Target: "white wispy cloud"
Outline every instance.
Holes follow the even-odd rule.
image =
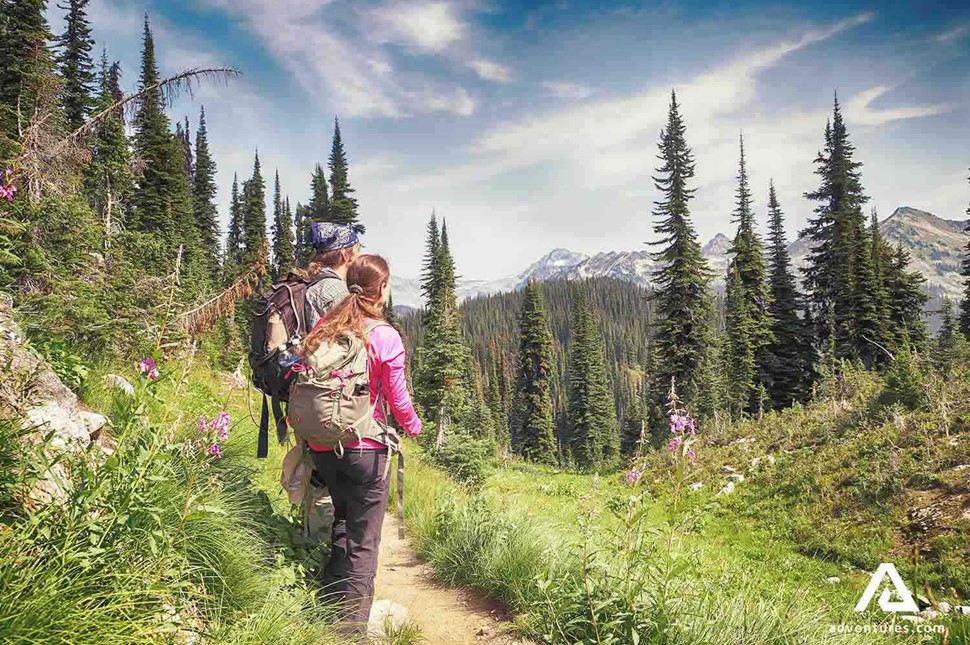
[[[468,62],[467,66],[475,72],[480,77],[485,80],[501,83],[506,83],[513,80],[513,75],[511,69],[497,62],[488,59],[478,58]]]
[[[447,2],[423,2],[392,0],[364,12],[368,25],[368,32],[372,38],[380,42],[389,42],[415,48],[419,51],[437,53],[459,41],[466,35],[467,27],[460,18],[458,8],[455,4]]]
[[[542,83],[542,87],[550,96],[561,99],[584,99],[593,95],[595,90],[585,85],[568,82],[547,81]]]
[[[941,114],[951,111],[954,106],[947,104],[940,104],[921,106],[900,106],[880,109],[872,107],[872,103],[892,89],[887,86],[877,86],[859,93],[851,98],[846,105],[845,112],[847,120],[866,126],[878,126],[895,121],[908,119],[919,118]]]
[[[937,35],[934,39],[938,42],[945,43],[957,41],[969,35],[970,35],[970,23],[966,23],[949,29]]]
[[[371,21],[371,11],[358,13],[356,27],[336,19],[339,7],[328,0],[300,0],[296,2],[249,0],[205,0],[239,18],[278,62],[288,70],[309,95],[347,116],[374,116],[394,118],[425,112],[444,112],[462,115],[473,114],[476,102],[460,84],[439,81],[419,72],[402,70],[382,45],[389,43],[404,44],[419,52],[436,53],[461,38],[464,28],[455,18],[451,4],[391,2],[372,9],[379,21]]]

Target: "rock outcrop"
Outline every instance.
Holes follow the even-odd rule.
[[[91,445],[107,422],[107,418],[84,407],[73,392],[65,385],[41,356],[26,343],[20,329],[11,316],[10,302],[0,300],[0,415],[6,418],[17,418],[27,432],[26,441],[39,449],[38,459],[50,464],[23,502],[28,505],[37,506],[65,499],[69,480],[67,468],[61,458],[66,454],[79,454]]]

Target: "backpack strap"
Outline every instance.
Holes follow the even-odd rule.
[[[257,458],[260,459],[266,458],[268,454],[268,428],[269,412],[267,402],[267,396],[263,393],[257,447]]]
[[[288,429],[286,416],[282,409],[281,402],[278,396],[274,395],[271,399],[272,408],[276,427],[277,438],[280,444],[285,444],[287,440]]]

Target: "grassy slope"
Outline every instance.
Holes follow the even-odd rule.
[[[970,484],[970,441],[970,380],[963,372],[929,382],[925,403],[914,411],[885,404],[882,380],[871,374],[852,373],[835,385],[827,402],[705,432],[691,479],[705,484],[699,492],[690,494],[688,530],[674,551],[699,563],[690,573],[714,588],[721,599],[735,598],[779,604],[796,597],[798,617],[811,616],[810,625],[799,638],[773,637],[772,642],[824,641],[828,624],[885,622],[886,616],[876,608],[861,617],[852,610],[875,567],[882,561],[894,562],[914,592],[965,605],[970,581],[970,534],[965,507]],[[510,603],[528,634],[541,639],[550,621],[542,617],[543,594],[532,579],[555,575],[583,542],[583,525],[594,507],[592,541],[613,549],[631,493],[618,474],[598,477],[595,489],[590,475],[562,472],[512,461],[495,470],[478,496],[462,492],[427,465],[412,469],[408,499],[409,523],[418,535],[421,551],[446,581],[475,585]],[[641,505],[642,522],[653,530],[665,525],[669,500],[669,466],[664,454],[649,455],[650,473]],[[725,481],[720,469],[728,464],[747,476],[732,495],[717,496]],[[949,643],[967,642],[965,624],[950,624]],[[860,642],[875,642],[870,634]],[[654,642],[678,642],[672,637]]]

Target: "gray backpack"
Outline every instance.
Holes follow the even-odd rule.
[[[344,446],[355,440],[372,439],[384,444],[394,453],[400,450],[400,438],[396,430],[390,426],[385,398],[378,383],[377,403],[384,406],[384,423],[374,418],[375,405],[371,405],[370,398],[367,349],[363,340],[355,334],[344,333],[332,342],[321,344],[317,350],[303,359],[290,392],[288,412],[290,424],[299,438],[317,446],[333,449],[339,456],[343,454]],[[365,330],[366,334],[388,323],[381,321],[369,323]]]

